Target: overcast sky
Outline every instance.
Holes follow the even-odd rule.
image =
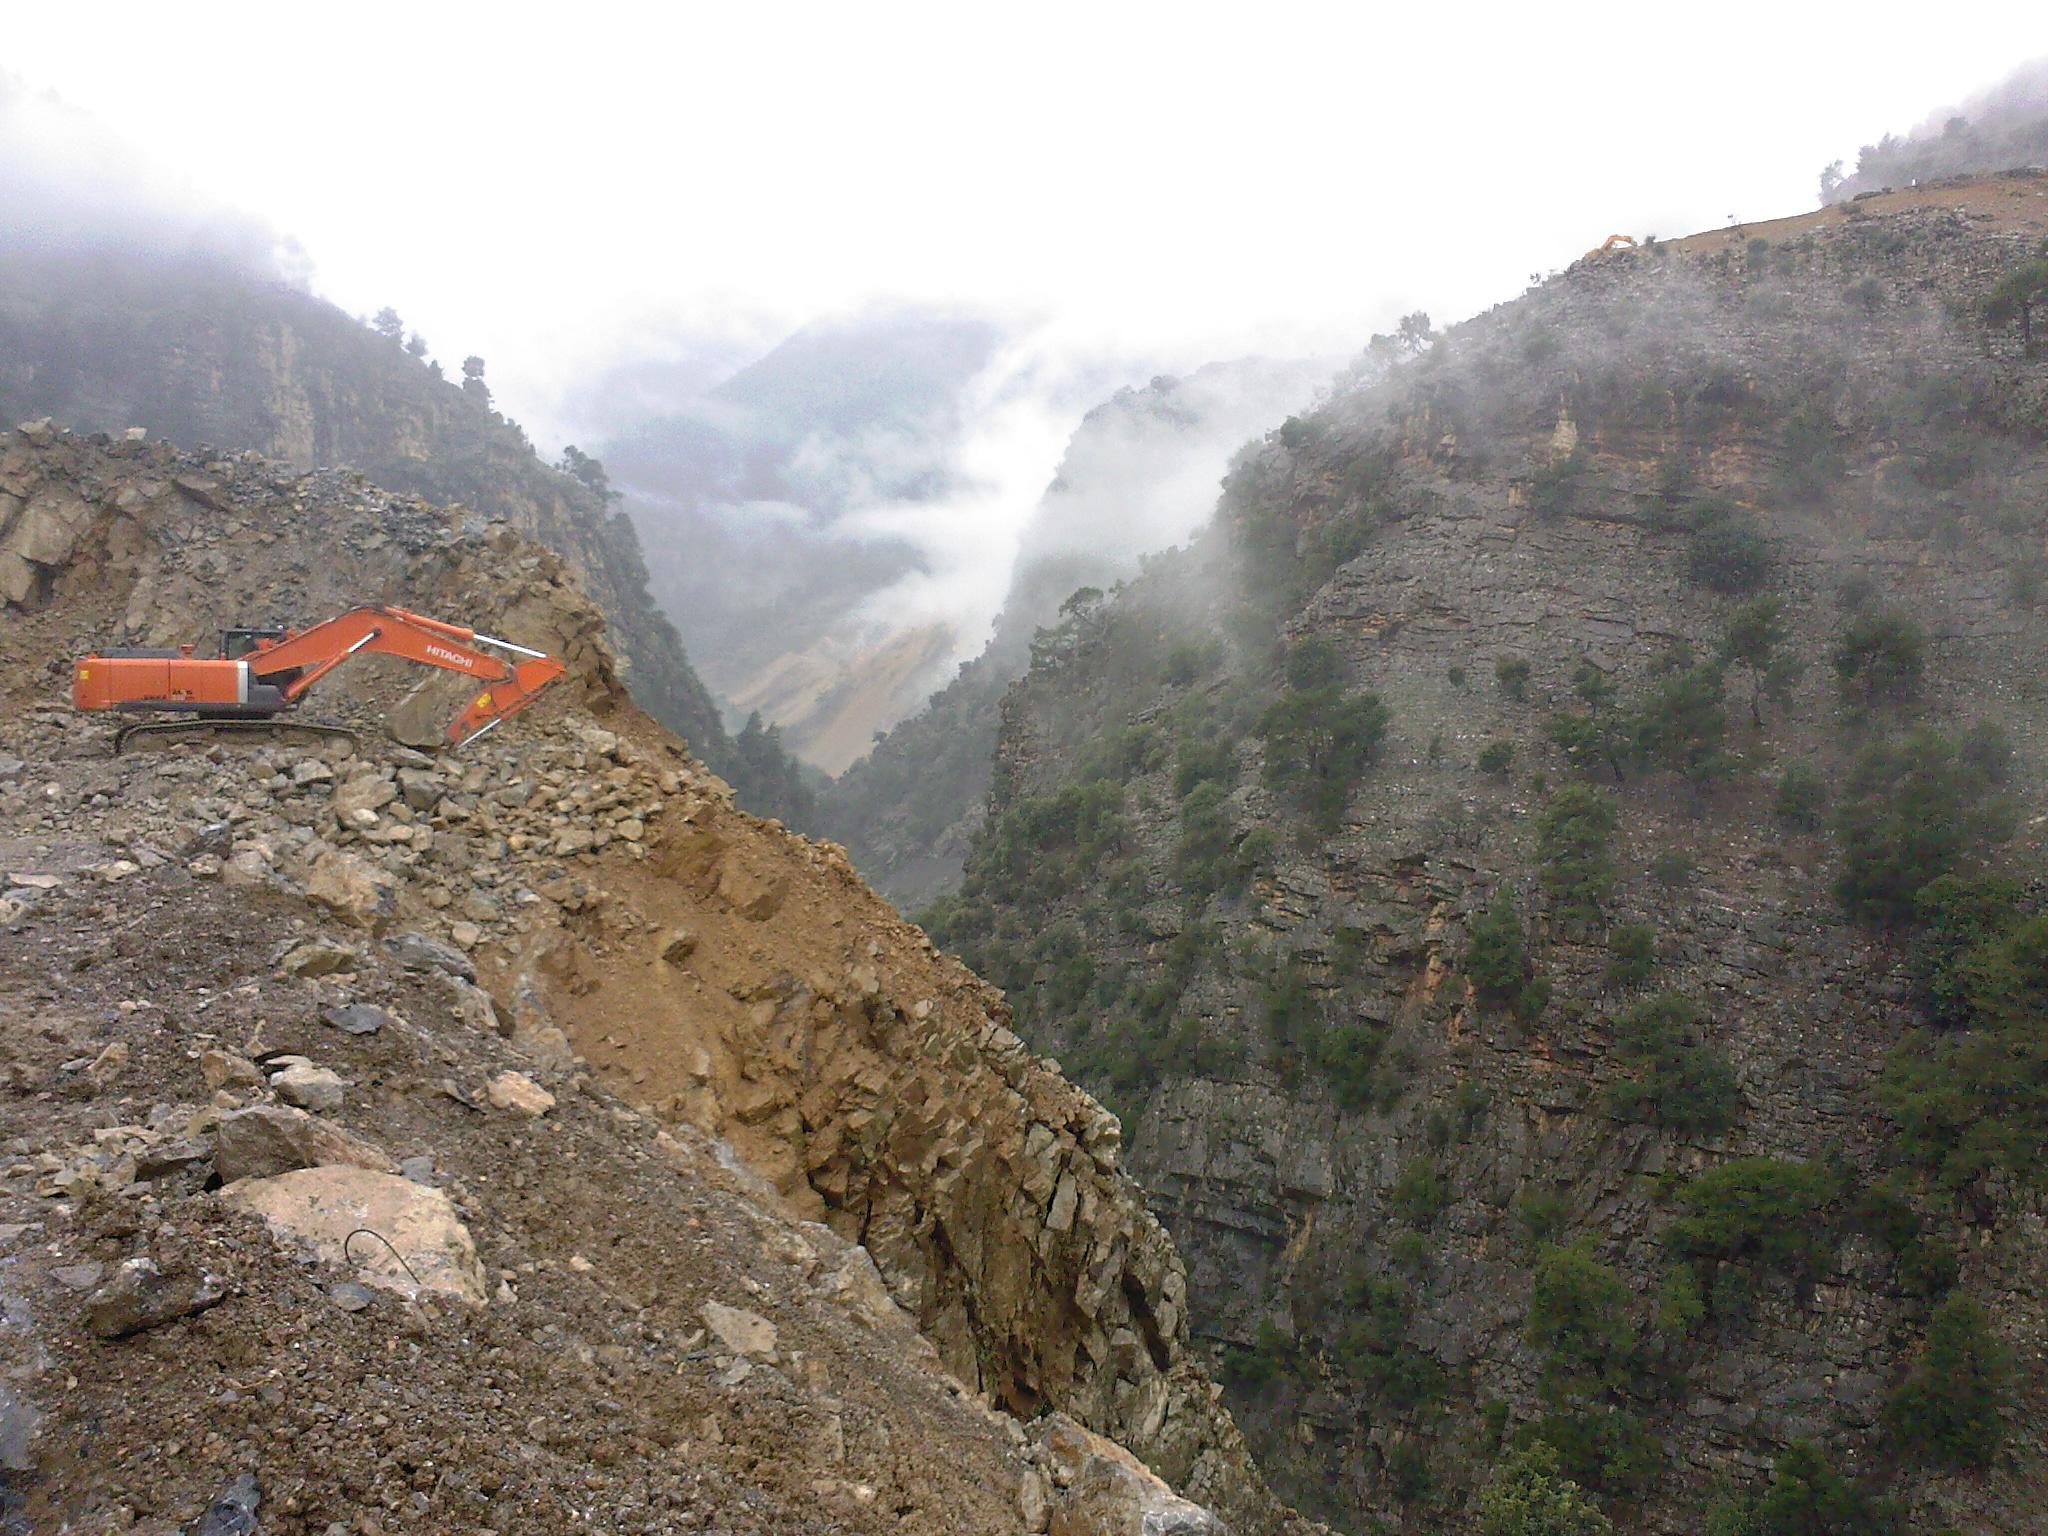
[[[1572,4],[1505,7],[1246,4],[930,5],[94,5],[14,7],[0,36],[0,65],[135,139],[201,196],[257,212],[307,247],[317,289],[356,313],[393,303],[447,361],[482,352],[502,403],[548,441],[563,390],[605,360],[655,350],[689,327],[757,334],[882,297],[958,303],[1038,316],[1092,350],[1133,350],[1173,367],[1250,349],[1348,351],[1411,306],[1450,320],[1511,294],[1613,231],[1671,234],[1810,207],[1821,165],[2048,50],[2048,15],[2037,5]]]

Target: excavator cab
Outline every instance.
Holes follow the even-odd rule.
[[[238,627],[221,630],[220,657],[226,660],[240,659],[264,644],[281,642],[288,632],[283,626],[266,627]]]

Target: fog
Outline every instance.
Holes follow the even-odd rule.
[[[1229,445],[1103,445],[1098,492],[1037,508],[1084,415],[1118,390],[1232,358],[1341,359],[1413,308],[1447,321],[1504,299],[1614,230],[1668,235],[1810,207],[1816,169],[1883,128],[1984,89],[2042,29],[2031,8],[1955,5],[1904,49],[1882,6],[1856,18],[1737,3],[1706,17],[1595,3],[1566,13],[1389,14],[1281,3],[1258,11],[1174,7],[834,10],[492,9],[210,7],[203,26],[175,7],[87,5],[10,17],[4,62],[21,83],[0,95],[0,188],[9,239],[43,247],[85,240],[217,261],[309,286],[356,316],[394,305],[449,372],[470,352],[486,357],[495,401],[550,454],[569,441],[627,456],[652,424],[725,435],[765,414],[729,389],[796,336],[908,309],[986,326],[987,354],[922,400],[884,379],[862,415],[775,438],[769,479],[679,490],[640,464],[618,474],[657,571],[689,562],[703,528],[745,533],[760,586],[796,595],[742,619],[787,632],[793,611],[846,639],[941,625],[949,663],[980,645],[1021,561],[1079,552],[1123,562],[1199,522]],[[693,590],[706,637],[733,629],[734,613]],[[766,570],[760,538],[801,548],[789,572]]]
[[[214,201],[112,129],[45,90],[35,90],[21,79],[0,73],[0,250],[45,256],[95,249],[213,262],[263,278],[304,284],[310,275],[304,253],[255,214]]]

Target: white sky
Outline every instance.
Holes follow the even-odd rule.
[[[1038,315],[1091,351],[1138,350],[1173,368],[1248,349],[1350,351],[1409,307],[1449,321],[1504,297],[1615,231],[1669,234],[1811,207],[1819,168],[2048,52],[2048,9],[2033,5],[1588,4],[1376,6],[1287,4],[778,5],[102,4],[12,6],[0,31],[0,68],[55,91],[187,178],[194,192],[259,214],[306,245],[320,291],[355,313],[395,304],[447,363],[482,352],[501,403],[549,443],[561,394],[602,362],[655,351],[681,326],[761,331],[880,298],[965,303]]]

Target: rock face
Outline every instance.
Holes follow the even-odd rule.
[[[1129,1162],[1186,1259],[1194,1336],[1232,1367],[1231,1403],[1281,1490],[1331,1521],[1455,1522],[1502,1436],[1583,1436],[1576,1470],[1642,1530],[1695,1530],[1701,1508],[1802,1439],[1857,1473],[1894,1463],[1880,1410],[1919,1349],[1931,1301],[1863,1211],[1891,1184],[2022,1355],[2048,1334],[2026,1275],[2041,1262],[2039,1197],[1995,1178],[1960,1201],[1914,1160],[1880,1086],[1895,1047],[1927,1037],[1904,941],[1846,914],[1836,891],[1845,851],[1828,814],[1781,811],[1788,767],[1811,766],[1832,806],[1850,799],[1867,745],[1927,725],[1962,741],[1982,719],[2002,728],[2017,836],[1985,856],[2024,885],[2039,869],[2048,719],[2038,687],[2048,656],[2040,589],[2047,379],[2016,336],[1978,322],[1981,294],[2041,238],[2038,199],[2008,217],[1952,210],[1938,188],[1885,215],[1831,216],[1772,237],[1595,261],[1447,335],[1429,354],[1290,423],[1235,469],[1210,534],[1044,644],[1029,676],[1006,696],[990,813],[944,939],[1007,991],[1025,1041],[1056,1055],[1125,1116]],[[1827,1255],[1803,1278],[1732,1256],[1695,1266],[1671,1229],[1694,1177],[1746,1156],[1835,1168],[1843,1191],[1812,1219]],[[1287,653],[1328,658],[1342,698],[1372,692],[1391,711],[1370,766],[1350,768],[1324,821],[1284,749]],[[1617,1279],[1611,1303],[1640,1341],[1625,1382],[1576,1383],[1534,1311],[1545,1258],[1574,1244]],[[1659,1118],[1626,1019],[1666,991],[1690,1000],[1702,1021],[1685,1063],[1727,1072],[1726,1119]],[[1677,763],[1642,737],[1590,762],[1566,752],[1575,721],[1675,705],[1674,675],[1710,694],[1718,759]],[[2045,1470],[2031,1447],[1958,1492],[1935,1471],[1902,1471],[1893,1489],[1929,1523],[2017,1529]],[[1853,623],[1899,613],[1925,631],[1926,682],[1916,702],[1860,702],[1837,668]],[[1574,914],[1549,812],[1569,788],[1613,806],[1612,886]],[[1751,595],[1775,596],[1798,679],[1770,691],[1722,652],[1733,616]],[[1474,923],[1510,894],[1541,989],[1506,999],[1476,976]],[[1680,1324],[1659,1308],[1684,1283],[1727,1300]],[[1729,570],[1730,527],[1754,533],[1755,570]],[[1623,926],[1649,935],[1640,975],[1617,959]],[[2030,1371],[2014,1411],[2034,1412],[2045,1383]],[[1929,414],[1926,391],[1970,408]]]
[[[0,987],[0,1140],[34,1155],[0,1165],[0,1242],[21,1201],[64,1202],[117,1230],[130,1209],[235,1264],[224,1327],[253,1316],[266,1359],[308,1330],[327,1339],[315,1360],[406,1430],[409,1457],[492,1471],[475,1498],[500,1530],[555,1516],[555,1489],[600,1484],[611,1510],[634,1509],[645,1485],[733,1530],[784,1529],[748,1491],[769,1479],[779,1512],[822,1501],[851,1529],[1012,1531],[1027,1469],[1059,1504],[1018,1417],[1052,1407],[1129,1447],[1175,1488],[1250,1533],[1301,1528],[1265,1488],[1186,1342],[1185,1275],[1119,1166],[1116,1121],[1007,1032],[1003,1003],[861,885],[840,851],[739,813],[728,788],[621,695],[591,608],[561,566],[506,531],[472,538],[429,509],[275,468],[214,460],[205,519],[148,491],[195,468],[170,451],[57,436],[0,445],[16,480],[67,479],[96,487],[96,522],[7,638],[24,664],[0,676],[0,747],[25,767],[0,787],[0,829],[29,942],[0,946],[0,969],[17,981],[94,942],[99,902],[150,915],[118,954],[78,966],[92,997],[31,1030]],[[411,678],[368,669],[328,705],[359,727],[359,750],[284,741],[110,755],[107,720],[38,706],[35,692],[84,632],[173,633],[284,587],[323,607],[344,585],[466,618],[572,656],[572,676],[533,709],[455,758],[392,747],[370,727]],[[513,1381],[518,1417],[575,1449],[516,1466],[497,1461],[502,1426],[425,1443],[428,1414],[392,1404],[426,1383],[487,1421]],[[117,1432],[140,1441],[190,1396],[185,1362],[165,1356]],[[244,495],[278,520],[274,559],[211,561],[216,520],[243,518]],[[382,1325],[410,1301],[435,1340],[391,1360],[323,1330]],[[901,1484],[875,1448],[936,1435],[958,1461]],[[101,1109],[149,1083],[166,1100],[110,1130]],[[561,1409],[563,1371],[578,1403],[617,1402],[629,1430]],[[715,1299],[738,1347],[686,1345]],[[451,1529],[480,1519],[453,1484],[427,1500]],[[632,1445],[630,1479],[599,1470],[590,1443]],[[104,1415],[121,1386],[67,1354]],[[336,795],[377,782],[397,790],[370,798],[338,818]],[[328,1021],[343,1009],[378,1011],[379,1027],[354,1033]],[[99,1509],[88,1488],[65,1476],[66,1508]],[[96,1263],[133,1251],[93,1235]],[[324,1295],[305,1318],[307,1265]],[[276,1416],[253,1401],[259,1440]]]

